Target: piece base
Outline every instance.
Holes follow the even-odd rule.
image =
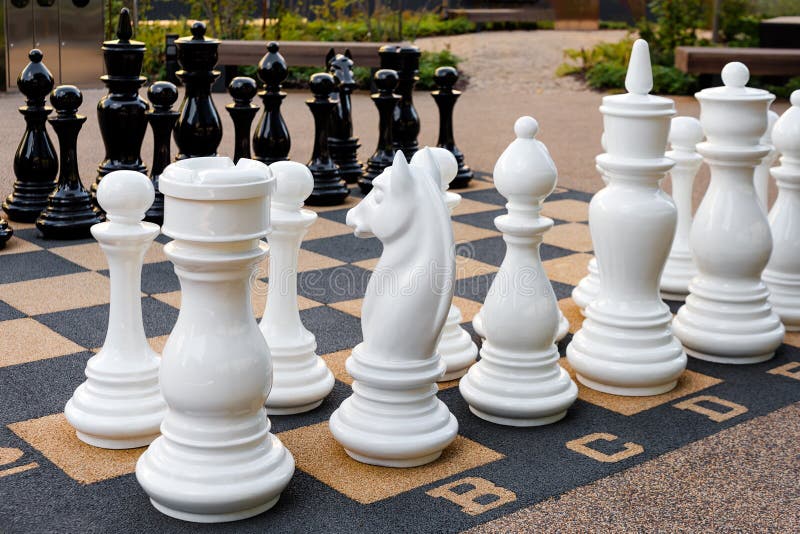
[[[685,348],[685,352],[694,358],[714,363],[729,364],[754,364],[764,362],[774,357],[774,352],[755,356],[741,357],[736,357],[713,355],[697,351],[689,348]]]
[[[116,439],[100,438],[96,436],[92,436],[76,430],[76,436],[85,443],[98,448],[115,450],[130,449],[144,447],[148,445],[161,434],[158,433],[148,436],[130,439]]]
[[[262,505],[248,509],[240,511],[221,514],[199,514],[181,511],[170,508],[159,503],[152,499],[149,500],[157,510],[166,515],[180,520],[199,523],[215,523],[228,522],[240,520],[255,516],[268,510],[276,504],[280,497],[280,495]]]
[[[469,370],[469,366],[463,369],[457,370],[445,374],[436,382],[444,382],[453,380],[458,379],[464,376]]]
[[[557,422],[566,416],[567,411],[560,412],[550,416],[538,418],[512,418],[492,415],[477,409],[472,406],[469,406],[470,411],[476,416],[482,419],[499,425],[519,427],[524,427],[541,426]]]
[[[359,462],[367,464],[385,467],[402,468],[409,468],[424,465],[433,462],[441,456],[442,450],[431,454],[409,459],[395,459],[375,458],[364,456],[346,449],[344,450],[350,457]]]
[[[584,385],[594,390],[604,393],[620,396],[632,396],[636,397],[643,396],[653,396],[662,394],[670,391],[676,387],[678,381],[673,381],[661,385],[642,387],[635,387],[613,386],[604,384],[588,379],[581,375],[576,373],[577,380]]]
[[[321,405],[324,399],[304,405],[295,407],[283,407],[285,408],[272,407],[267,403],[265,406],[268,415],[289,415],[307,412],[312,410]]]

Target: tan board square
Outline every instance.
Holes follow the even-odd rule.
[[[0,367],[4,367],[71,354],[84,351],[85,349],[31,318],[22,318],[0,322]]]
[[[303,249],[300,249],[298,256],[298,273],[329,268],[344,265],[344,263],[336,259]],[[258,278],[269,277],[269,255],[256,266],[255,276]]]
[[[697,392],[723,382],[721,379],[686,370],[678,380],[677,386],[669,392],[660,395],[640,397],[626,397],[602,393],[587,387],[576,380],[574,370],[570,367],[566,358],[561,358],[559,362],[563,368],[569,372],[571,377],[575,380],[578,386],[580,399],[623,415],[630,416],[670,402],[674,400]]]
[[[159,354],[163,353],[164,346],[169,337],[168,333],[167,335],[164,335],[151,338],[148,338],[148,341],[152,349]]]
[[[319,217],[309,229],[303,240],[306,241],[316,239],[348,234],[352,233],[353,229],[344,224],[321,217]]]
[[[569,323],[569,333],[573,334],[581,328],[584,318],[578,305],[574,302],[572,298],[568,297],[558,301],[559,307]]]
[[[10,305],[28,315],[36,315],[105,304],[109,302],[110,296],[110,279],[96,272],[83,272],[73,274],[13,283],[3,285],[3,299]]]
[[[455,221],[451,224],[453,225],[454,236],[456,243],[472,241],[501,235],[499,232]]]
[[[8,428],[36,449],[71,478],[82,484],[90,484],[133,473],[137,459],[144,451],[145,447],[123,450],[111,450],[94,447],[84,443],[77,438],[74,430],[67,421],[63,413],[59,413],[36,419],[10,424]]]
[[[786,332],[784,339],[784,343],[797,347],[800,347],[800,332]]]
[[[469,182],[468,187],[460,189],[453,189],[452,191],[457,193],[462,194],[466,192],[489,189],[494,188],[494,181],[490,178],[482,179],[484,178],[474,178]]]
[[[279,433],[278,436],[294,456],[298,468],[350,498],[362,504],[374,503],[483,465],[502,459],[504,455],[459,435],[436,462],[419,467],[400,469],[367,465],[351,459],[334,439],[326,421],[315,425],[303,427]]]
[[[583,222],[588,221],[588,213],[589,203],[572,199],[562,199],[564,200],[545,201],[542,211],[542,215],[556,219],[573,222]]]
[[[568,223],[554,226],[546,232],[543,239],[544,243],[575,251],[586,252],[593,250],[593,245],[588,225],[581,223]]]
[[[361,310],[363,302],[362,298],[343,301],[332,303],[328,304],[329,307],[333,308],[353,316],[360,318],[361,316]]]
[[[310,209],[318,213],[338,210],[352,208],[360,201],[360,197],[356,197],[351,194],[346,197],[344,202],[341,204],[333,206],[315,206],[305,205],[305,208]]]
[[[177,309],[180,309],[181,297],[181,292],[178,290],[166,293],[152,294],[151,297],[167,304]]]
[[[41,250],[43,248],[33,243],[14,236],[7,242],[5,246],[0,252],[0,256],[12,254],[31,252]],[[20,229],[16,223],[12,226],[16,229]]]
[[[464,215],[496,210],[501,208],[501,206],[480,202],[466,198],[462,198],[460,202],[453,211],[453,216]]]
[[[456,279],[461,279],[470,278],[476,276],[485,276],[496,272],[500,269],[493,265],[482,262],[468,257],[456,255]],[[378,263],[379,258],[373,258],[353,263],[357,266],[367,270],[373,271]]]
[[[105,255],[100,247],[98,243],[87,243],[87,244],[67,246],[62,247],[52,248],[51,252],[62,257],[87,269],[96,271],[108,269],[107,260]],[[163,244],[157,242],[153,242],[145,255],[143,263],[148,264],[169,261],[163,251]]]
[[[481,303],[470,299],[454,296],[453,299],[453,303],[460,309],[462,316],[462,323],[471,322],[475,315],[480,310],[482,305]]]
[[[543,264],[549,280],[558,282],[573,286],[577,286],[581,280],[588,273],[588,264],[593,256],[589,254],[579,253],[544,261]]]

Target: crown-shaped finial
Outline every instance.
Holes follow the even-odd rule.
[[[126,8],[122,8],[118,20],[116,35],[120,43],[129,43],[131,38],[133,35],[133,29],[130,11]]]
[[[637,39],[633,45],[625,81],[625,86],[627,91],[632,94],[645,95],[649,94],[653,87],[652,69],[648,43],[642,39]]]
[[[800,168],[800,90],[796,90],[791,94],[790,101],[792,106],[782,114],[775,124],[772,130],[772,143],[782,155],[782,165],[786,165],[789,159],[793,160],[792,163],[798,168]]]

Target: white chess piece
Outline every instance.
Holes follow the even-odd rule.
[[[558,312],[559,317],[558,326],[555,342],[560,342],[567,334],[569,330],[569,323],[559,307]],[[486,336],[481,315],[482,308],[476,314],[473,318],[472,325],[477,335],[485,339]]]
[[[362,308],[363,342],[357,345],[346,362],[346,369],[353,378],[353,392],[331,416],[329,425],[333,435],[351,457],[364,463],[394,467],[413,467],[434,461],[457,435],[458,423],[445,404],[438,399],[436,382],[445,373],[445,365],[437,353],[437,343],[452,301],[455,265],[453,232],[448,211],[442,197],[436,161],[428,149],[422,149],[425,166],[408,165],[401,151],[396,154],[392,166],[374,180],[371,192],[347,214],[347,223],[358,237],[376,236],[384,244],[383,252],[367,286]]]
[[[503,232],[507,247],[506,255],[487,295],[482,311],[483,326],[487,335],[480,352],[481,358],[460,381],[460,392],[476,416],[494,423],[513,426],[534,426],[547,424],[560,420],[578,396],[577,387],[568,374],[559,364],[559,354],[555,342],[559,319],[558,302],[542,265],[539,249],[544,233],[552,227],[554,221],[541,215],[542,203],[557,185],[557,170],[545,146],[535,138],[539,124],[531,117],[522,117],[516,121],[514,128],[517,137],[498,159],[494,171],[496,189],[509,201],[506,205],[508,213],[495,218],[496,227]]]
[[[567,357],[579,381],[596,390],[619,395],[637,396],[656,395],[673,389],[686,365],[686,354],[670,330],[671,313],[659,296],[659,282],[675,232],[678,214],[674,203],[658,184],[674,163],[664,156],[671,118],[676,113],[672,100],[647,94],[652,88],[652,74],[647,43],[640,39],[634,43],[626,80],[628,94],[605,96],[601,108],[608,151],[598,156],[597,162],[609,178],[609,185],[595,195],[590,204],[589,223],[601,277],[600,293],[585,309],[586,320],[567,348]]]
[[[210,523],[236,520],[254,516],[274,506],[293,474],[295,460],[271,430],[264,406],[271,386],[271,366],[269,348],[255,320],[250,303],[250,278],[259,262],[266,256],[269,247],[261,239],[269,232],[270,200],[275,181],[266,164],[243,158],[236,165],[227,157],[204,157],[179,161],[167,167],[159,180],[165,199],[163,232],[174,239],[163,248],[181,282],[182,298],[180,314],[164,348],[160,375],[161,387],[168,409],[161,428],[162,433],[138,459],[135,476],[155,506],[161,513],[187,521]]]
[[[769,262],[763,273],[762,278],[770,290],[770,302],[788,331],[800,331],[800,89],[791,94],[791,106],[778,120],[772,132],[772,139],[777,150],[782,154],[780,166],[771,169],[778,186],[778,195],[769,215],[769,219],[774,245]]]
[[[143,325],[141,302],[141,272],[144,255],[159,232],[159,225],[141,221],[154,199],[154,188],[146,175],[133,171],[123,170],[110,173],[103,179],[97,191],[98,204],[107,212],[108,221],[92,226],[91,231],[108,259],[111,292],[108,329],[103,348],[87,362],[86,372],[87,380],[78,387],[65,407],[65,417],[76,430],[78,438],[91,445],[108,449],[125,449],[147,445],[158,436],[160,425],[167,409],[160,392],[158,378],[160,359],[147,342]]]
[[[754,191],[754,169],[771,148],[759,143],[767,127],[767,109],[775,97],[767,91],[745,87],[750,73],[744,64],[734,61],[722,69],[723,86],[704,90],[696,94],[701,106],[701,121],[707,141],[697,145],[697,149],[711,169],[711,180],[707,191],[695,215],[690,237],[690,244],[698,272],[689,285],[690,294],[673,321],[673,330],[691,356],[720,363],[755,363],[770,359],[783,340],[784,328],[768,301],[769,291],[760,278],[772,252],[772,239],[768,221]]]
[[[281,161],[269,165],[277,186],[272,196],[271,217],[272,231],[267,238],[270,248],[269,281],[267,300],[260,328],[269,346],[272,358],[272,388],[266,403],[267,413],[281,415],[305,412],[316,408],[331,391],[334,385],[333,375],[324,362],[315,352],[317,344],[314,335],[305,328],[300,319],[297,300],[297,283],[298,255],[302,239],[317,217],[315,212],[302,208],[304,200],[313,190],[313,177],[306,165],[289,161]]]
[[[700,121],[693,117],[682,116],[672,118],[669,137],[672,150],[667,152],[666,156],[674,161],[675,165],[670,172],[672,183],[672,196],[677,209],[677,227],[671,250],[662,275],[660,285],[662,298],[670,300],[683,301],[688,293],[688,286],[696,271],[689,244],[689,238],[693,218],[692,209],[692,194],[694,179],[702,163],[702,157],[696,151],[696,145],[704,139]]]
[[[587,267],[588,274],[573,289],[571,296],[583,315],[589,303],[596,298],[600,290],[600,276],[596,257],[593,256],[589,261]],[[596,164],[595,168],[605,185],[608,185],[608,179],[603,168]],[[601,146],[604,152],[607,150],[605,132],[601,136]]]
[[[767,110],[767,116],[768,125],[766,131],[760,140],[760,144],[770,147],[770,152],[762,158],[761,162],[757,165],[754,175],[754,187],[763,211],[768,212],[768,201],[769,179],[770,169],[778,158],[779,152],[775,147],[772,138],[772,133],[774,125],[778,119],[778,114],[771,110]]]
[[[438,345],[438,351],[447,369],[440,381],[447,381],[459,378],[465,374],[470,365],[475,362],[478,350],[469,333],[460,326],[463,319],[460,309],[452,302]],[[442,192],[450,214],[461,201],[461,196],[456,193],[447,190],[450,182],[454,179],[458,172],[457,160],[449,150],[438,147],[428,147],[436,160],[440,173]],[[412,164],[423,165],[424,153],[419,151],[411,159]]]

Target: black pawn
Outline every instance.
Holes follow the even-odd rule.
[[[466,188],[473,177],[473,173],[469,166],[465,165],[463,154],[456,145],[454,140],[453,119],[453,109],[462,92],[453,89],[459,77],[457,70],[453,67],[438,67],[434,74],[434,81],[438,89],[431,92],[439,110],[439,133],[437,145],[450,151],[456,158],[458,165],[458,173],[455,178],[450,184],[450,188]]]
[[[216,156],[218,147],[222,138],[222,126],[219,115],[211,97],[211,86],[220,75],[220,71],[214,70],[218,57],[219,40],[205,38],[206,26],[201,22],[195,22],[191,28],[191,37],[183,37],[175,41],[178,52],[178,59],[181,69],[176,74],[185,87],[185,94],[180,109],[180,117],[173,132],[178,149],[177,160],[195,157]]]
[[[395,153],[393,141],[393,124],[392,117],[396,106],[401,97],[393,92],[398,85],[398,76],[395,70],[388,69],[381,69],[375,73],[373,81],[379,92],[370,95],[379,112],[379,138],[376,150],[370,158],[363,176],[358,181],[361,191],[366,195],[372,188],[372,181],[388,167],[392,165]]]
[[[358,138],[353,137],[351,94],[356,85],[352,70],[354,65],[349,49],[346,49],[344,54],[336,54],[332,47],[326,58],[326,64],[330,73],[336,81],[337,87],[332,96],[337,103],[333,110],[331,121],[329,145],[334,162],[339,166],[342,177],[348,183],[356,183],[363,173],[363,167],[357,156],[357,151],[360,146]]]
[[[305,102],[314,116],[315,128],[315,139],[313,153],[308,166],[314,177],[314,189],[306,201],[307,204],[320,206],[341,204],[350,193],[342,178],[338,167],[331,157],[328,144],[330,117],[336,103],[330,99],[330,94],[336,87],[333,77],[326,73],[316,73],[311,76],[309,84],[314,97]]]
[[[0,249],[4,248],[7,241],[11,238],[13,234],[13,230],[7,223],[3,218],[0,218]]]
[[[250,133],[252,122],[260,107],[251,103],[257,92],[256,82],[251,77],[235,77],[229,85],[228,91],[234,102],[225,106],[234,124],[235,139],[234,162],[238,162],[241,158],[251,158],[250,141]]]
[[[146,116],[153,133],[153,160],[150,177],[153,183],[155,191],[155,199],[145,216],[145,220],[159,225],[163,224],[164,206],[164,198],[159,189],[159,182],[160,176],[165,168],[170,163],[171,157],[170,145],[172,132],[179,115],[172,107],[177,100],[178,94],[176,86],[169,82],[161,81],[155,83],[148,88],[148,98],[154,108],[147,112]]]
[[[24,116],[26,128],[14,158],[13,167],[16,178],[13,188],[13,193],[7,197],[3,203],[2,208],[11,220],[23,222],[33,222],[47,205],[48,197],[55,187],[55,181],[58,171],[58,161],[54,147],[46,129],[46,119],[53,109],[46,105],[46,97],[54,87],[54,80],[50,72],[42,62],[43,54],[37,49],[32,49],[29,54],[30,62],[17,78],[17,87],[25,96],[27,105],[19,108],[19,112]]]
[[[413,90],[419,78],[419,62],[421,54],[419,47],[411,45],[400,47],[397,56],[399,63],[397,92],[401,98],[395,109],[393,117],[393,132],[395,148],[402,151],[409,162],[419,148],[418,137],[420,130],[420,118],[414,106],[413,99]]]
[[[100,79],[108,87],[108,93],[97,103],[97,113],[100,130],[105,148],[105,157],[98,167],[98,175],[92,186],[92,193],[96,193],[97,186],[105,175],[116,170],[131,170],[143,173],[147,171],[141,157],[141,148],[147,128],[145,113],[149,108],[148,103],[138,95],[138,90],[146,83],[146,78],[140,75],[146,47],[144,43],[131,40],[133,30],[130,13],[127,8],[123,8],[119,15],[116,39],[104,42],[102,47],[106,72]]]
[[[281,113],[281,105],[287,94],[281,91],[281,85],[288,75],[288,67],[283,57],[279,52],[279,45],[275,42],[269,42],[267,49],[267,53],[260,61],[258,65],[257,76],[266,87],[257,94],[263,101],[264,109],[257,124],[253,139],[253,145],[254,159],[267,164],[287,160],[291,145],[290,134]]]
[[[58,137],[60,153],[60,167],[57,186],[48,199],[48,205],[36,221],[36,226],[47,239],[76,239],[90,237],[90,227],[102,221],[102,216],[93,205],[91,196],[82,184],[78,169],[77,152],[77,137],[87,117],[76,114],[82,102],[82,95],[75,86],[64,85],[56,88],[51,94],[50,99],[51,105],[55,108],[57,115],[48,119]]]

